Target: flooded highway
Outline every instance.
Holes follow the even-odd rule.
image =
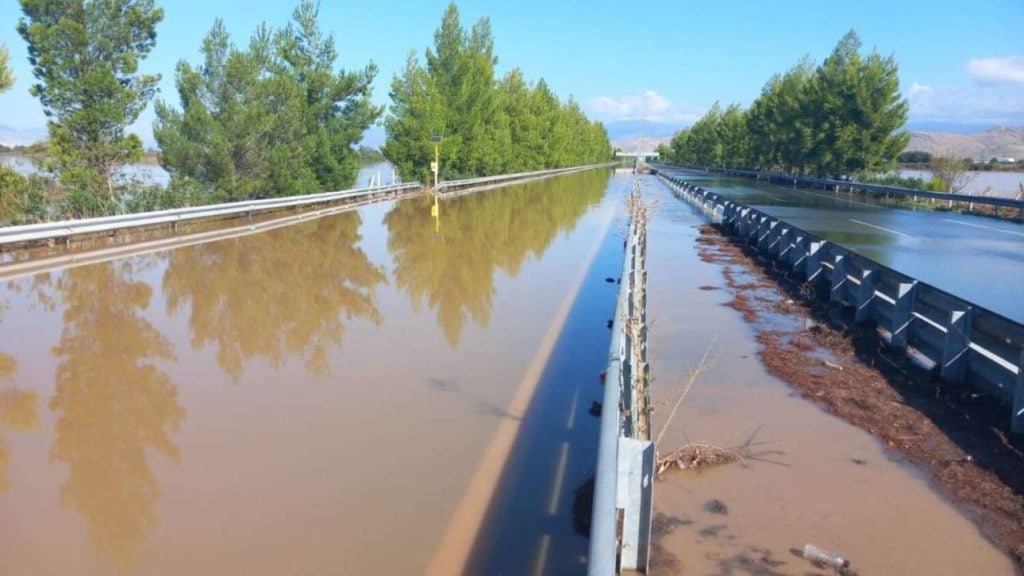
[[[771,311],[770,305],[760,310],[757,324],[748,324],[741,313],[726,306],[733,295],[728,277],[744,283],[757,281],[739,265],[700,257],[702,215],[653,178],[645,182],[647,194],[659,205],[648,236],[650,343],[654,375],[652,430],[666,429],[661,453],[688,443],[747,450],[738,462],[668,473],[655,484],[655,531],[662,559],[654,574],[751,574],[781,576],[835,573],[815,566],[800,557],[799,551],[808,542],[838,552],[851,562],[852,573],[867,575],[1015,575],[1014,565],[972,521],[976,512],[956,507],[925,473],[875,436],[824,411],[792,387],[768,373],[758,354],[765,348],[754,338],[768,331],[804,328],[806,320]],[[705,353],[711,358],[672,418],[671,408]]]
[[[1020,291],[1006,288],[1024,286],[1024,224],[991,218],[940,211],[895,209],[851,198],[847,194],[774,185],[745,178],[729,178],[683,171],[683,177],[694,184],[760,210],[917,279],[1019,322],[1024,322],[1024,301],[1020,297]]]
[[[426,197],[379,204],[255,234],[8,280],[0,288],[0,539],[0,571],[4,574],[268,574],[301,573],[450,574],[506,564],[510,549],[528,570],[559,575],[582,571],[586,541],[572,526],[573,492],[592,473],[598,421],[586,412],[602,392],[596,377],[604,365],[616,286],[604,281],[622,265],[619,226],[629,176],[596,170],[441,201],[437,219]]]

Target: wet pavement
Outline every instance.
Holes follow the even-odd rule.
[[[941,211],[898,209],[852,198],[848,194],[775,185],[744,178],[729,178],[680,171],[681,176],[694,184],[760,210],[905,274],[980,306],[1019,322],[1024,320],[1024,224],[992,218]]]
[[[553,575],[584,571],[578,555],[587,545],[572,524],[573,489],[592,471],[596,421],[586,411],[602,391],[596,380],[608,346],[604,319],[612,314],[616,286],[603,280],[621,264],[621,243],[615,239],[628,177],[598,170],[442,201],[436,220],[427,197],[380,204],[259,233],[24,277],[0,284],[0,539],[0,574],[111,574],[457,573],[465,566],[494,566],[509,545],[523,555],[516,563]],[[509,479],[534,477],[529,489]]]
[[[875,437],[823,411],[767,372],[759,359],[755,331],[738,312],[723,305],[732,298],[725,286],[722,263],[701,261],[697,252],[698,229],[705,219],[653,178],[644,184],[658,206],[648,237],[648,299],[653,376],[652,393],[652,430],[660,432],[691,371],[710,347],[713,364],[693,385],[665,432],[661,453],[690,442],[743,450],[742,460],[699,470],[671,471],[654,485],[659,566],[653,574],[743,574],[775,576],[833,573],[813,566],[793,552],[811,543],[845,556],[857,574],[915,575],[1016,574],[1011,561],[984,538],[970,518],[936,492],[923,474],[886,449]],[[741,282],[749,281],[739,269],[733,271]]]

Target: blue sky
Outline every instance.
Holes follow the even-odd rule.
[[[616,1],[594,0],[567,2],[527,0],[512,2],[459,2],[465,25],[484,15],[490,16],[499,57],[499,73],[518,65],[530,79],[544,78],[561,97],[575,96],[590,116],[610,123],[640,117],[646,99],[650,119],[681,125],[689,124],[715,102],[749,104],[772,74],[785,71],[805,54],[820,62],[850,27],[858,31],[867,49],[895,55],[899,64],[902,90],[911,101],[911,121],[969,125],[1024,124],[1024,0],[859,0],[852,2],[797,0]],[[423,54],[448,2],[422,1],[363,3],[326,0],[321,7],[321,25],[336,36],[342,67],[357,68],[372,60],[380,67],[373,98],[386,105],[389,82],[411,49]],[[157,0],[165,8],[165,20],[159,25],[157,46],[142,68],[163,74],[160,97],[177,104],[173,67],[180,58],[197,63],[199,42],[217,17],[223,18],[237,43],[244,44],[260,21],[275,26],[285,24],[294,6],[292,2],[244,2],[237,0]],[[0,42],[9,48],[18,83],[0,98],[0,124],[23,130],[46,125],[40,105],[27,93],[32,80],[24,44],[14,29],[21,12],[15,0],[0,2]],[[153,116],[150,106],[134,129],[149,141]]]

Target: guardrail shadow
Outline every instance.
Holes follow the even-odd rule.
[[[585,574],[589,539],[574,523],[575,492],[593,478],[600,425],[595,410],[604,393],[599,377],[606,366],[609,332],[604,323],[614,315],[617,284],[604,281],[621,269],[621,236],[610,231],[604,240],[574,302],[528,409],[473,549],[465,574],[535,574],[562,575]],[[585,518],[590,521],[588,501],[579,503],[587,507]],[[580,497],[586,499],[586,490],[581,490]]]

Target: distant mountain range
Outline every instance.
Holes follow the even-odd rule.
[[[978,159],[989,159],[993,157],[1011,157],[1019,160],[1024,158],[1024,127],[999,126],[988,130],[965,134],[930,131],[912,131],[907,151],[923,151],[934,155]]]
[[[17,129],[3,125],[0,125],[0,145],[11,146],[27,146],[45,139],[49,136],[46,127],[39,128]]]
[[[675,133],[685,127],[682,122],[668,122],[648,121],[645,126],[641,120],[626,120],[604,123],[613,147],[630,152],[635,152],[640,144],[642,133],[644,137],[644,147],[647,152],[653,151],[660,143],[668,144]]]

